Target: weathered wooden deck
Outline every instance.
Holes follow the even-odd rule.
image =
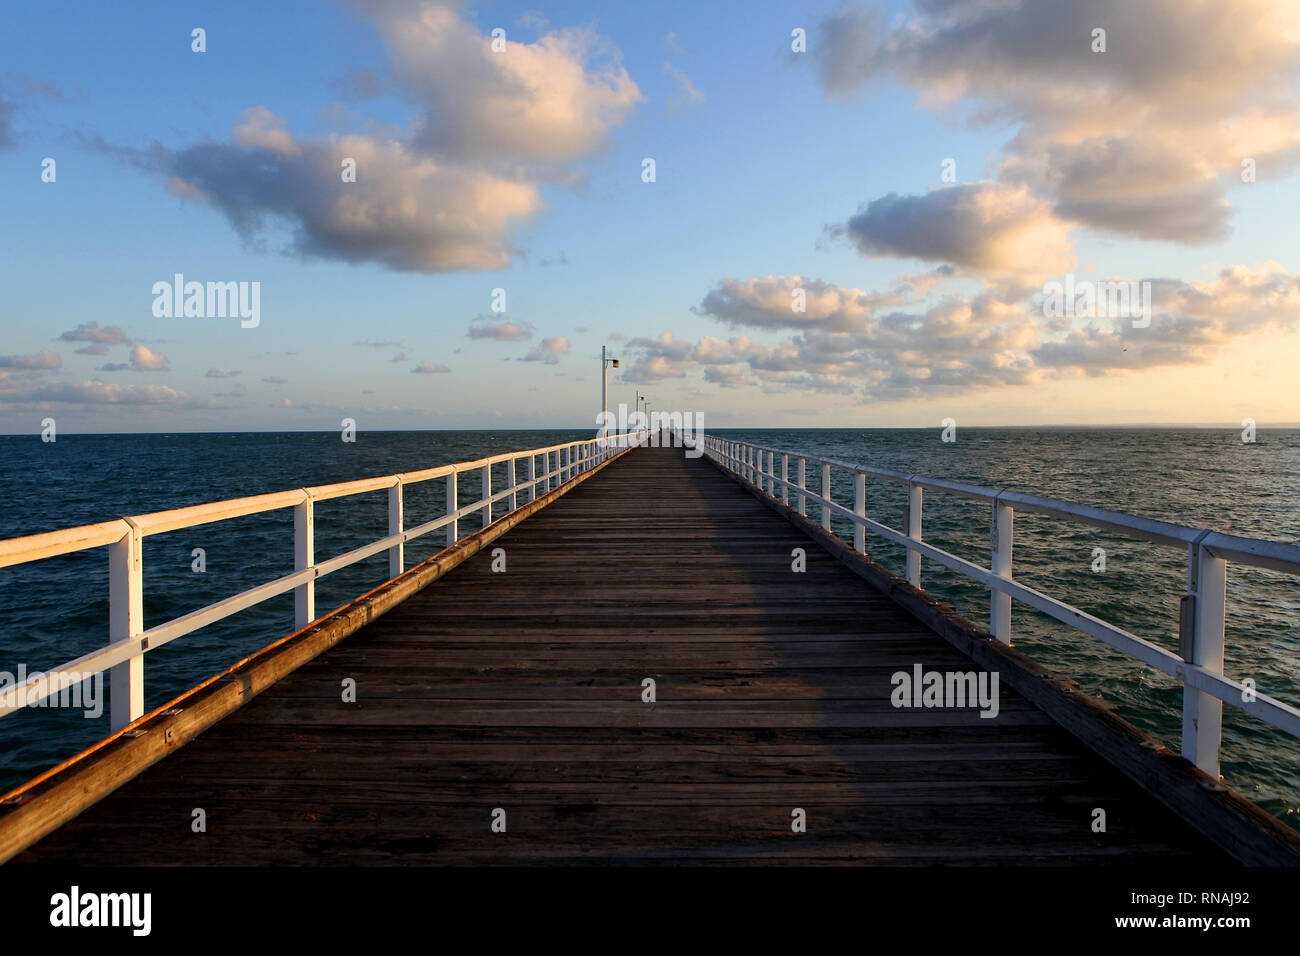
[[[276,685],[16,858],[15,863],[101,864],[724,863],[1049,864],[1227,861],[1221,852],[1004,684],[996,720],[966,711],[893,709],[890,674],[913,668],[970,671],[975,665],[709,464],[669,449],[639,449],[619,459],[496,541],[507,554],[507,572],[494,574],[485,551]],[[807,573],[791,573],[791,549],[807,549]],[[807,811],[807,833],[791,832],[792,808]],[[657,703],[642,703],[642,679],[657,681]],[[358,702],[342,702],[341,681],[356,679]],[[491,832],[493,808],[506,810],[507,832]],[[1107,811],[1107,833],[1090,829],[1095,807]],[[190,830],[195,807],[206,811],[207,833]]]

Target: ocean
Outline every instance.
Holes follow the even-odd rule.
[[[936,429],[719,429],[713,434],[883,467],[1047,496],[1199,527],[1288,542],[1300,541],[1300,429],[1262,429],[1250,444],[1234,429],[1090,428],[958,428],[955,442],[943,443]],[[36,436],[0,436],[0,539],[181,506],[405,471],[589,437],[584,430],[358,432],[354,443],[341,442],[339,432],[67,435],[45,444]],[[1021,581],[1176,652],[1179,599],[1185,589],[1186,553],[1044,516],[1017,514],[1013,574]],[[144,543],[146,628],[292,571],[292,512],[286,510],[148,537]],[[99,549],[0,570],[0,671],[38,670],[63,663],[107,642],[107,549]],[[1178,682],[1020,604],[1013,604],[1013,641],[1019,650],[1119,706],[1119,713],[1176,750],[1180,743],[1182,690]],[[1300,582],[1288,575],[1229,565],[1226,672],[1292,705],[1300,705]],[[289,593],[151,651],[144,660],[147,711],[292,629],[294,600]],[[1300,744],[1290,736],[1225,706],[1222,768],[1226,782],[1290,824],[1300,827]],[[101,738],[108,730],[106,711],[96,720],[70,709],[30,709],[0,718],[0,791],[7,790]],[[923,535],[932,544],[988,566],[989,506],[942,492],[926,491]],[[316,557],[336,555],[386,534],[386,495],[383,491],[317,505]],[[317,613],[337,607],[387,578],[387,557],[383,553],[317,581]],[[923,562],[922,587],[976,622],[987,624],[988,592],[931,562]],[[899,528],[907,491],[895,482],[867,479],[867,514]],[[442,514],[443,482],[406,489],[407,526]],[[903,549],[868,535],[867,547],[873,559],[902,574]],[[436,532],[407,545],[407,567],[438,551],[444,537]],[[851,478],[841,472],[832,487],[836,501],[852,505]],[[466,476],[460,491],[462,503],[478,498],[477,476]],[[194,571],[194,548],[203,548],[205,570]],[[1097,548],[1105,551],[1105,571],[1095,570]],[[847,523],[835,518],[837,533],[852,535]]]

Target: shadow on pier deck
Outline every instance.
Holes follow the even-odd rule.
[[[972,661],[706,461],[685,459],[679,449],[640,449],[627,453],[492,543],[506,553],[506,573],[493,573],[489,548],[299,669],[18,856],[14,863],[111,864],[765,863],[1028,864],[1227,862],[1222,852],[1003,682],[999,716],[982,720],[975,709],[896,709],[890,705],[891,673],[912,668],[971,671]],[[807,572],[791,573],[793,548],[807,549]],[[791,832],[793,809],[806,810],[807,832]],[[1093,808],[1106,810],[1106,833],[1092,832]],[[642,702],[644,678],[655,680],[657,703]],[[344,679],[356,680],[356,703],[342,702]],[[206,833],[191,832],[194,809],[205,811]],[[492,832],[495,808],[505,810],[506,832]]]

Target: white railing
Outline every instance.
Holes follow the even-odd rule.
[[[518,508],[520,495],[527,493],[529,502],[624,450],[644,443],[649,431],[641,431],[538,448],[399,474],[222,501],[0,541],[0,568],[103,546],[109,547],[109,644],[51,670],[35,674],[0,695],[0,716],[35,703],[106,670],[110,673],[110,722],[115,731],[144,714],[143,655],[173,640],[290,590],[295,592],[295,630],[315,621],[315,581],[323,576],[387,550],[390,578],[404,573],[404,544],[445,527],[448,548],[460,540],[460,520],[478,512],[483,529],[492,523],[495,503],[509,501],[502,518]],[[151,535],[286,508],[294,508],[294,572],[144,631],[142,539]],[[330,559],[317,562],[314,545],[314,507],[317,502],[381,490],[388,490],[388,535]],[[443,516],[410,528],[404,527],[403,488],[434,479],[446,480],[446,510]],[[463,506],[458,501],[458,477],[478,470],[482,479],[479,500]],[[492,492],[492,465],[506,463],[507,488]],[[519,476],[518,462],[525,462],[526,476]]]
[[[1300,736],[1300,710],[1223,675],[1227,561],[1300,575],[1300,546],[1193,528],[1052,499],[867,466],[706,435],[705,455],[770,497],[787,506],[806,517],[808,501],[820,506],[821,527],[830,532],[832,514],[848,519],[854,527],[854,550],[864,554],[867,531],[906,548],[906,579],[919,589],[923,556],[990,588],[990,632],[1002,643],[1010,643],[1013,598],[1179,680],[1184,685],[1182,755],[1217,780],[1219,767],[1223,702],[1228,703],[1294,736]],[[1178,655],[1105,621],[1012,579],[1014,511],[1043,514],[1182,549],[1187,553],[1187,590],[1181,599]],[[944,491],[991,504],[990,567],[985,568],[922,541],[922,490]],[[908,486],[902,531],[866,516],[865,479],[872,476]],[[854,505],[850,510],[831,499],[831,469],[849,472],[854,479]],[[807,463],[821,466],[817,492],[807,486]],[[796,478],[790,479],[790,459],[796,462]]]

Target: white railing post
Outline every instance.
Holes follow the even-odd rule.
[[[783,481],[788,482],[789,478],[789,458],[788,454],[782,454],[782,461],[781,477]],[[789,502],[789,491],[788,486],[782,485],[781,491],[783,504],[788,506]]]
[[[388,489],[388,532],[390,536],[400,534],[403,530],[403,485],[400,477],[396,484]],[[404,542],[400,541],[389,549],[389,578],[397,577],[404,572]]]
[[[517,506],[516,475],[516,460],[512,457],[507,464],[507,480],[508,486],[511,490],[508,498],[510,511],[516,510]]]
[[[458,471],[454,468],[447,476],[446,493],[446,515],[453,515],[459,510],[458,501]],[[454,518],[447,524],[447,547],[455,545],[458,539],[458,519]]]
[[[528,459],[529,499],[530,502],[537,500],[538,496],[536,476],[536,455],[530,455]]]
[[[866,513],[865,506],[865,474],[858,472],[854,472],[854,513],[865,518]],[[864,525],[854,521],[854,550],[861,554],[865,554],[865,536],[866,530]]]
[[[481,527],[485,528],[492,522],[492,506],[490,501],[492,490],[491,464],[481,466],[481,500],[484,504],[480,510],[482,522]]]
[[[797,476],[798,484],[801,489],[806,489],[806,460],[799,457],[797,468]],[[797,497],[798,513],[802,516],[806,516],[806,497],[800,493]]]
[[[768,457],[767,480],[767,488],[769,496],[775,497],[776,491],[775,483],[776,473],[776,469],[775,452],[768,451]]]
[[[827,502],[832,501],[830,468],[829,464],[822,464],[821,471],[821,486],[822,496]],[[821,510],[821,523],[824,531],[831,532],[831,511],[828,505],[822,503]]]
[[[1012,508],[995,499],[993,503],[990,542],[992,572],[1001,578],[1011,581],[1013,574],[1013,540],[1014,512]],[[999,642],[1011,645],[1011,595],[990,589],[990,630]]]
[[[1186,660],[1216,674],[1223,674],[1226,607],[1227,561],[1213,555],[1200,544],[1189,546],[1189,588],[1193,594],[1192,629],[1188,648],[1182,649]],[[1217,781],[1219,777],[1222,722],[1222,701],[1218,698],[1184,685],[1182,755]]]
[[[909,482],[908,502],[905,507],[905,521],[908,537],[915,541],[922,541],[922,518],[923,490],[921,486]],[[921,586],[921,553],[910,548],[907,550],[906,567],[907,582],[919,590]]]
[[[314,502],[309,494],[305,500],[294,506],[294,517],[295,539],[294,550],[295,570],[301,571],[314,566]],[[315,578],[295,587],[295,628],[299,629],[308,625],[315,619]]]
[[[131,528],[120,540],[110,546],[109,583],[110,610],[109,633],[111,643],[138,638],[143,631],[142,594],[142,550],[140,530],[128,519]],[[110,669],[110,730],[118,731],[143,714],[143,654],[136,655]]]

